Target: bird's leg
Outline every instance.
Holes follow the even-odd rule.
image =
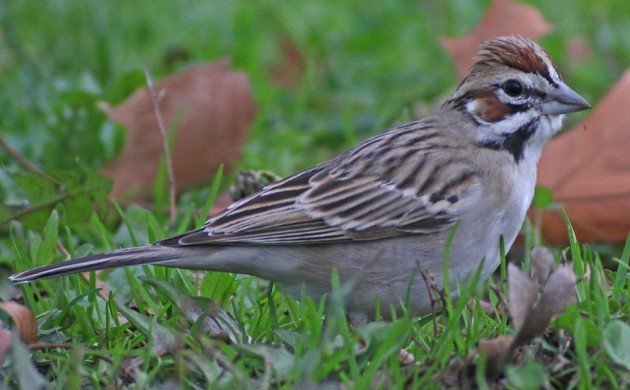
[[[368,324],[369,321],[366,314],[363,312],[350,311],[347,314],[351,327],[355,329],[362,327]],[[359,340],[360,347],[365,349],[366,343],[362,336]]]

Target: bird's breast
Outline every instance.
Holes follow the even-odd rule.
[[[522,225],[533,198],[536,180],[536,164],[526,159],[514,167],[507,182],[509,183],[507,202],[504,208],[502,218],[502,227],[504,239],[508,249],[514,241]]]

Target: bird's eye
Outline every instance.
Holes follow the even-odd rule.
[[[516,80],[512,79],[510,79],[505,82],[502,86],[502,88],[508,96],[512,97],[516,97],[522,94],[524,89],[522,83]]]

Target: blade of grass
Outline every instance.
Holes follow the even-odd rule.
[[[584,279],[586,268],[585,264],[583,260],[580,245],[566,211],[562,208],[562,215],[566,225],[569,237],[571,258],[573,263],[573,268],[577,277]],[[588,296],[588,281],[582,280],[576,287],[578,295],[578,299],[581,303],[586,300]]]
[[[133,246],[139,246],[139,244],[137,238],[136,238],[134,229],[128,217],[124,211],[123,211],[118,202],[114,199],[112,199],[112,202],[114,206],[121,218],[128,232],[130,239],[131,242]]]
[[[218,169],[212,182],[210,194],[202,209],[202,210],[198,217],[195,218],[195,227],[200,228],[204,224],[215,201],[219,190],[223,174],[224,167],[222,163]]]
[[[627,280],[626,276],[628,272],[629,267],[630,253],[630,233],[626,240],[624,248],[620,260],[615,259],[618,265],[615,277],[612,288],[612,296],[616,301],[620,301],[622,297]]]

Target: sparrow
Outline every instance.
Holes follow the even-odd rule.
[[[416,272],[419,267],[432,276],[439,289],[447,278],[451,284],[467,281],[480,268],[481,281],[488,277],[500,264],[500,240],[509,250],[521,228],[534,194],[537,163],[544,145],[561,128],[564,114],[591,108],[586,100],[566,85],[549,56],[537,43],[520,36],[505,36],[483,43],[469,73],[435,115],[405,124],[368,139],[337,157],[267,186],[255,194],[236,202],[195,230],[148,245],[88,256],[25,271],[10,276],[12,282],[21,283],[79,272],[143,264],[254,275],[281,284],[288,291],[298,295],[304,290],[315,298],[331,292],[331,275],[334,268],[341,282],[353,282],[345,302],[347,313],[354,318],[373,318],[376,306],[397,309],[408,295],[407,310],[417,315],[429,313],[431,297],[424,281]],[[448,241],[449,271],[444,275],[443,268]]]

